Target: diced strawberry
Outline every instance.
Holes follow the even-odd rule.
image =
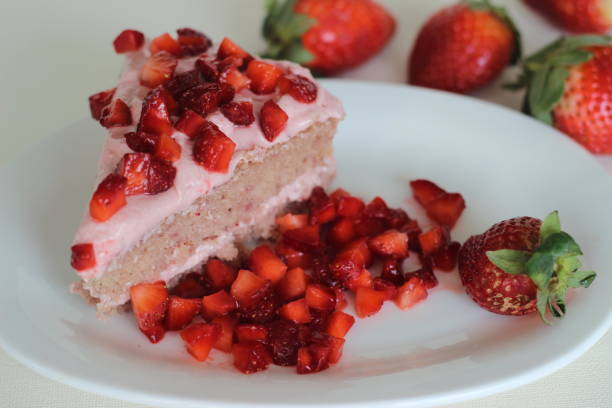
[[[365,206],[364,202],[360,199],[356,197],[348,196],[340,197],[337,202],[337,212],[339,216],[349,218],[358,218],[361,216]]]
[[[219,290],[229,288],[234,281],[237,275],[236,271],[233,267],[218,259],[210,258],[207,262],[203,276],[210,284],[212,288]]]
[[[356,220],[355,223],[355,230],[357,235],[361,237],[369,237],[381,234],[388,229],[388,224],[384,219],[378,218],[373,218],[363,217]]]
[[[345,339],[333,336],[321,331],[317,332],[313,332],[310,337],[311,344],[321,345],[324,346],[329,347],[329,364],[335,364],[341,359]]]
[[[354,292],[359,288],[363,287],[364,288],[371,288],[373,279],[368,269],[363,268],[357,277],[346,282],[346,287],[350,290]]]
[[[306,347],[302,347],[298,349],[297,366],[296,370],[298,374],[306,374],[319,372],[328,368],[329,366],[329,355],[330,349],[328,347],[317,345],[311,345]]]
[[[305,300],[308,307],[319,310],[334,310],[336,302],[335,292],[331,289],[323,285],[317,284],[309,284],[306,290],[305,295]]]
[[[342,285],[346,287],[353,281],[358,278],[362,271],[364,266],[361,262],[360,258],[354,255],[348,256],[342,256],[338,255],[329,265],[329,269],[331,272],[334,279]]]
[[[288,116],[277,103],[272,100],[268,100],[263,105],[260,111],[260,126],[266,139],[272,143],[284,129],[288,120]]]
[[[177,29],[178,41],[180,45],[183,55],[196,55],[207,51],[210,46],[212,45],[212,41],[204,34],[196,30],[189,28],[180,28],[182,29]]]
[[[297,267],[288,270],[284,277],[279,282],[276,289],[277,292],[283,301],[293,300],[298,298],[304,296],[308,282],[308,277],[302,268]]]
[[[400,231],[407,233],[408,237],[409,237],[408,242],[409,250],[417,252],[421,252],[420,244],[418,237],[422,232],[422,231],[417,221],[411,219],[400,228]]]
[[[288,213],[276,218],[276,223],[281,233],[285,233],[285,232],[293,229],[300,228],[304,227],[308,225],[308,214],[298,214]]]
[[[165,51],[177,57],[181,56],[182,52],[181,48],[177,40],[172,37],[169,33],[165,33],[151,40],[149,48],[152,55],[157,53],[161,51]]]
[[[310,268],[312,262],[312,258],[311,254],[306,253],[302,251],[295,249],[287,244],[286,244],[284,240],[280,240],[277,244],[275,250],[277,254],[285,262],[289,269],[298,267],[303,268]]]
[[[421,279],[417,277],[411,277],[408,281],[398,288],[397,293],[394,299],[395,304],[401,309],[405,310],[410,308],[419,302],[426,299],[428,295],[425,285]]]
[[[202,306],[202,303],[200,299],[187,298],[183,298],[175,296],[170,296],[169,298],[168,307],[165,320],[165,326],[168,331],[180,330],[189,325],[200,311]]]
[[[309,323],[312,318],[305,300],[306,299],[302,298],[291,302],[284,305],[279,309],[279,315],[284,318],[295,323],[301,324],[302,323]]]
[[[263,278],[268,280],[275,284],[281,280],[287,271],[287,267],[267,245],[260,245],[251,252],[249,262],[250,269],[255,273]]]
[[[114,39],[113,44],[116,53],[120,54],[128,52],[136,51],[141,48],[144,43],[144,35],[140,31],[128,29],[123,31]]]
[[[97,221],[103,222],[109,219],[118,211],[127,204],[125,196],[125,190],[127,183],[126,177],[115,174],[109,174],[98,186],[92,197],[89,206],[89,211],[92,218]]]
[[[435,267],[443,271],[451,271],[455,268],[457,261],[458,254],[461,247],[461,243],[454,241],[449,243],[446,247],[432,255],[432,259]]]
[[[231,85],[234,89],[236,93],[250,86],[251,82],[250,78],[241,72],[236,68],[231,67],[225,69],[220,73],[219,80],[220,82],[225,83]]]
[[[390,257],[383,259],[382,268],[380,277],[393,284],[396,286],[399,286],[403,284],[405,280],[402,269],[402,265],[401,261],[395,258]]]
[[[343,197],[350,197],[351,195],[350,193],[345,190],[341,188],[338,188],[335,190],[329,195],[336,205],[337,207],[339,200]]]
[[[215,343],[213,347],[217,349],[227,353],[231,353],[233,343],[234,331],[236,324],[235,318],[231,316],[227,315],[225,316],[221,316],[213,319],[211,323],[217,325],[221,328],[221,332],[219,337]]]
[[[169,295],[165,284],[162,280],[152,283],[142,283],[134,285],[130,289],[130,293],[133,312],[141,332],[147,336],[151,343],[157,343],[163,338],[165,333],[164,322],[169,299]]]
[[[408,237],[406,233],[392,229],[385,232],[370,239],[368,243],[371,250],[382,256],[391,257],[402,259],[408,256]]]
[[[252,91],[257,94],[268,94],[274,92],[283,72],[280,68],[273,64],[258,60],[254,60],[249,63],[245,74],[251,79],[251,84],[250,86]]]
[[[141,85],[151,88],[154,88],[158,86],[167,83],[172,77],[176,68],[177,60],[172,54],[164,51],[161,51],[149,57],[148,59],[143,65],[140,72],[139,78]]]
[[[377,277],[372,280],[372,284],[371,288],[377,291],[385,293],[385,300],[390,300],[394,298],[397,292],[397,287],[392,283],[380,277]]]
[[[183,93],[188,90],[203,83],[202,78],[199,71],[195,69],[189,71],[183,72],[172,77],[164,86],[172,95],[175,98],[180,98]]]
[[[385,201],[380,197],[377,196],[368,203],[364,209],[364,216],[368,218],[386,219],[389,214],[389,208]]]
[[[201,74],[205,81],[210,82],[217,82],[219,79],[219,72],[215,64],[208,60],[206,56],[203,55],[196,60],[195,65],[197,69]]]
[[[94,119],[99,121],[101,118],[103,109],[111,102],[117,88],[113,88],[103,91],[99,92],[90,96],[88,100],[91,114]]]
[[[278,306],[275,295],[268,286],[268,291],[264,293],[261,299],[253,306],[247,308],[242,306],[238,309],[237,314],[242,323],[268,323],[277,317],[276,310]]]
[[[335,310],[338,311],[344,310],[348,305],[343,289],[338,287],[334,287],[333,289],[335,293],[336,297],[336,305]]]
[[[270,290],[270,282],[248,270],[242,270],[238,271],[238,275],[232,284],[230,292],[233,297],[239,302],[240,307],[247,308],[255,306]]]
[[[324,252],[314,256],[312,260],[312,268],[311,277],[313,283],[320,283],[329,287],[336,287],[339,283],[330,268],[330,264],[333,260],[332,255],[326,252]]]
[[[128,196],[142,194],[146,193],[148,190],[148,176],[151,160],[151,156],[146,153],[126,153],[120,161],[115,172],[126,179],[125,195]]]
[[[205,296],[202,299],[202,316],[209,320],[216,317],[227,315],[236,309],[237,305],[233,297],[224,290],[221,290],[211,295]]]
[[[455,193],[446,193],[427,203],[425,208],[428,216],[439,224],[449,228],[453,228],[465,208],[465,202],[461,194]]]
[[[234,56],[229,56],[225,58],[216,62],[216,68],[220,73],[229,71],[230,70],[241,70],[244,63],[244,59]],[[250,84],[250,78],[249,81]]]
[[[127,126],[132,125],[132,117],[130,108],[125,103],[122,99],[116,99],[102,109],[100,117],[100,123],[103,127],[108,128]]]
[[[313,189],[308,200],[308,205],[310,212],[310,219],[309,221],[311,225],[318,224],[322,224],[333,221],[336,216],[336,209],[333,201],[326,193],[322,187],[318,186]]]
[[[283,238],[288,245],[298,250],[304,251],[306,252],[315,251],[320,248],[322,244],[319,225],[307,225],[309,226],[294,229],[287,231],[283,234]]]
[[[139,131],[134,132],[129,132],[124,135],[127,144],[133,151],[138,152],[153,154],[155,153],[155,147],[159,138],[157,134]]]
[[[193,272],[184,276],[180,280],[171,290],[171,294],[178,297],[185,298],[196,298],[201,308],[201,298],[209,293],[209,291],[202,279],[202,276],[197,273]]]
[[[298,325],[285,319],[279,319],[272,322],[268,325],[268,341],[274,363],[281,366],[292,366],[296,364],[297,360],[297,354],[298,348],[304,344],[304,332],[308,330],[306,325]]]
[[[361,318],[365,318],[378,313],[387,297],[387,293],[384,291],[379,291],[368,288],[358,288],[356,292],[355,301],[355,308],[357,315]]]
[[[96,262],[94,248],[92,243],[83,243],[79,244],[76,244],[71,247],[71,265],[75,270],[80,271],[86,270],[92,268],[96,266]]]
[[[281,77],[278,83],[279,89],[282,94],[288,94],[296,100],[302,103],[313,103],[317,98],[318,88],[311,80],[301,75],[288,74]]]
[[[232,352],[234,359],[234,365],[237,369],[246,374],[249,374],[265,370],[272,361],[272,357],[264,345],[256,342],[250,343],[237,343],[233,345]]]
[[[200,132],[195,138],[193,146],[193,159],[204,168],[211,172],[224,173],[228,172],[231,160],[233,156],[236,144],[228,137],[212,122],[207,122],[202,128]]]
[[[361,238],[352,242],[347,245],[338,253],[337,257],[339,258],[350,259],[354,260],[356,264],[362,267],[369,267],[372,262],[372,256],[371,252],[367,243],[367,239]]]
[[[221,41],[217,54],[217,59],[222,60],[228,57],[232,56],[237,57],[242,59],[246,59],[250,57],[250,54],[248,53],[230,39],[226,37]]]
[[[190,326],[184,329],[179,333],[184,342],[187,350],[197,361],[205,361],[214,345],[221,335],[221,327],[215,324],[199,323]]]
[[[199,133],[206,121],[203,117],[191,110],[186,109],[178,120],[175,125],[176,130],[180,131],[192,139],[196,137]]]
[[[253,112],[253,105],[249,102],[243,101],[241,102],[231,102],[221,106],[221,111],[226,118],[236,125],[241,126],[248,126],[254,122],[255,118]]]
[[[422,206],[426,206],[430,202],[447,192],[434,183],[428,180],[420,179],[416,180],[412,180],[410,184],[414,197]]]
[[[339,338],[344,338],[348,332],[355,322],[355,318],[348,314],[341,311],[334,311],[330,316],[327,323],[326,332],[330,335]]]
[[[411,221],[411,220],[406,211],[400,208],[390,209],[386,219],[388,224],[389,224],[390,228],[395,229],[399,229]]]
[[[146,194],[153,195],[161,193],[171,188],[174,184],[177,170],[171,163],[154,157],[152,158],[147,176],[147,189]]]
[[[407,282],[411,277],[417,277],[422,280],[426,288],[430,289],[438,285],[438,281],[433,271],[433,265],[431,259],[421,256],[421,267],[418,271],[408,273],[405,277]]]
[[[345,218],[341,218],[334,223],[330,229],[328,234],[328,238],[331,243],[336,246],[342,246],[350,242],[354,239],[356,235],[354,223],[351,219]]]
[[[229,102],[234,98],[235,92],[233,87],[227,84],[209,83],[204,83],[191,88],[182,93],[179,99],[179,101],[183,107],[190,109],[203,116],[204,117],[213,112],[221,105]]]
[[[143,132],[152,133],[158,135],[170,136],[173,132],[173,130],[166,98],[166,92],[161,86],[150,91],[146,96],[143,101],[142,109],[140,119],[138,125],[138,131]],[[159,140],[156,140],[155,146],[159,145]]]
[[[170,162],[176,161],[180,158],[182,149],[180,145],[172,136],[164,134],[160,134],[156,144],[154,154],[156,158]]]
[[[235,331],[237,339],[237,342],[241,343],[248,342],[254,342],[267,343],[268,339],[268,334],[269,330],[265,325],[259,324],[241,324],[235,327]]]
[[[443,227],[434,227],[428,231],[420,234],[418,239],[420,244],[421,249],[424,255],[431,255],[443,249],[447,245],[449,237],[448,231]]]

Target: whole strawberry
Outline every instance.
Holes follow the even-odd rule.
[[[523,0],[525,2],[565,30],[577,33],[606,33],[612,29],[612,3],[608,0]]]
[[[591,35],[581,35],[559,39],[525,60],[523,74],[513,86],[517,88],[526,87],[527,91],[523,106],[524,112],[552,125],[573,138],[593,153],[612,154],[612,77],[612,37]]]
[[[588,287],[595,278],[595,272],[578,270],[581,265],[578,257],[583,254],[571,236],[561,230],[558,212],[553,212],[543,221],[530,217],[514,218],[497,223],[482,234],[470,237],[461,248],[458,258],[459,271],[462,282],[468,294],[482,307],[492,312],[507,315],[522,315],[538,311],[543,320],[548,323],[546,316],[548,311],[555,317],[561,318],[566,312],[566,293],[568,288]]]
[[[263,34],[269,45],[263,56],[274,59],[287,59],[300,63],[321,74],[330,75],[356,66],[366,61],[386,45],[395,31],[395,20],[383,7],[371,0],[282,0],[268,0],[268,13],[263,26]]]
[[[521,55],[520,35],[504,8],[494,6],[487,0],[467,0],[453,6],[440,10],[427,21],[419,33],[409,59],[409,71],[408,80],[410,84],[460,93],[467,93],[484,86],[496,79],[507,65],[517,62]]]

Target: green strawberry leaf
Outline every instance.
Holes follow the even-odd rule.
[[[540,239],[543,243],[551,234],[561,232],[561,228],[560,219],[557,211],[552,211],[543,221],[540,230]]]
[[[495,265],[507,273],[514,275],[527,273],[526,264],[532,255],[529,252],[516,250],[502,249],[503,250],[491,251],[487,251],[486,254],[489,260]]]
[[[554,257],[575,256],[583,255],[583,254],[579,246],[571,236],[565,232],[561,231],[562,232],[553,233],[544,241],[536,251],[536,253],[547,253]]]
[[[531,86],[529,89],[529,104],[532,114],[539,119],[549,122],[547,114],[551,112],[553,108],[563,95],[565,88],[565,81],[569,74],[569,70],[562,68],[555,68],[551,66],[547,68],[536,71],[533,77]]]
[[[274,0],[266,0],[266,6],[267,14],[262,27],[262,31],[263,37],[268,41],[268,47],[262,56],[266,58],[279,59],[288,59],[300,63],[308,63],[315,57],[303,47],[301,37],[316,21],[307,15],[295,13],[294,8],[297,0],[286,0],[282,1]]]
[[[538,311],[541,318],[547,325],[553,324],[547,319],[546,314],[549,303],[549,292],[547,288],[537,291],[537,301],[536,306]]]
[[[568,287],[575,288],[583,287],[584,288],[588,288],[596,277],[596,273],[593,271],[576,271],[568,280]]]
[[[612,36],[602,35],[596,35],[587,34],[583,35],[577,35],[565,38],[562,45],[564,49],[569,50],[573,50],[578,48],[590,46],[605,45],[612,44]]]
[[[300,64],[306,63],[310,61],[314,58],[313,54],[308,51],[302,44],[301,41],[295,41],[291,47],[287,47],[284,54],[285,58]]]
[[[540,290],[548,289],[549,283],[554,272],[555,266],[555,261],[552,255],[548,253],[544,253],[536,251],[529,260],[526,265],[528,275]]]

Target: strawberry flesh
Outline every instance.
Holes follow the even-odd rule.
[[[151,343],[157,343],[164,337],[165,331],[164,323],[169,297],[167,288],[163,281],[158,281],[153,283],[142,283],[135,285],[130,288],[130,295],[132,304],[132,308],[140,330],[149,339]]]
[[[270,292],[270,282],[248,270],[239,270],[237,277],[231,285],[230,294],[238,301],[241,308],[250,308],[255,306]]]
[[[92,268],[96,266],[96,262],[94,248],[92,243],[83,243],[79,244],[76,244],[71,247],[71,265],[75,270],[80,271],[86,270]]]
[[[221,105],[229,102],[233,99],[235,92],[233,87],[226,84],[208,83],[204,83],[188,89],[182,93],[179,99],[180,104],[184,107],[192,110],[204,117],[213,112]]]
[[[300,251],[309,252],[316,251],[322,244],[320,229],[320,225],[309,225],[301,228],[297,228],[287,231],[283,234],[283,238],[286,244]]]
[[[204,80],[208,82],[217,82],[219,79],[219,72],[215,64],[214,64],[205,57],[207,56],[201,56],[196,60],[195,64],[196,68],[199,72]]]
[[[187,350],[197,361],[205,361],[214,345],[221,335],[221,327],[215,324],[199,323],[190,326],[184,329],[179,333],[184,342]]]
[[[183,298],[176,296],[169,296],[168,307],[165,319],[165,326],[166,330],[173,331],[180,330],[189,325],[200,311],[201,307],[201,299]]]
[[[125,190],[127,183],[126,177],[115,174],[109,174],[98,186],[92,197],[89,207],[89,212],[94,221],[103,222],[109,219],[118,211],[127,204],[125,196]]]
[[[192,139],[196,137],[199,133],[202,128],[207,121],[203,117],[191,110],[186,109],[178,120],[175,125],[176,130],[180,131]]]
[[[428,231],[420,234],[418,238],[419,239],[420,247],[424,255],[431,255],[436,253],[440,251],[445,248],[448,242],[449,237],[448,230],[443,227],[434,227]]]
[[[256,342],[247,343],[247,342],[233,344],[232,352],[234,359],[234,365],[237,369],[246,374],[250,374],[265,370],[272,361],[272,357],[265,346],[263,344]]]
[[[167,83],[172,77],[176,68],[177,60],[175,56],[165,51],[161,51],[149,57],[149,58],[143,65],[140,72],[139,78],[141,85],[151,88],[154,88],[160,85]]]
[[[90,96],[88,100],[90,109],[91,115],[95,120],[99,121],[101,118],[103,109],[110,104],[114,95],[116,91],[116,88],[112,88],[104,91],[99,92]]]
[[[304,295],[305,293],[308,282],[308,278],[303,269],[298,266],[287,271],[284,277],[278,283],[276,290],[282,300],[286,301],[290,300],[294,300]]]
[[[454,241],[449,243],[446,247],[434,254],[433,253],[432,259],[435,267],[443,271],[452,271],[455,267],[457,263],[457,259],[458,255],[461,245],[459,242]]]
[[[253,60],[248,65],[246,72],[246,74],[251,81],[250,88],[255,94],[268,94],[274,92],[283,72],[280,68],[273,64],[257,60]]]
[[[302,103],[311,103],[316,100],[318,91],[317,86],[312,81],[305,77],[300,75],[289,74],[280,78],[278,83],[281,94],[288,94],[296,100]]]
[[[394,299],[395,304],[401,309],[405,310],[426,299],[428,295],[426,285],[420,278],[414,276],[397,289],[397,293]]]
[[[308,200],[308,205],[310,212],[310,217],[309,222],[311,225],[318,224],[323,224],[332,221],[336,218],[336,209],[333,201],[326,193],[322,187],[314,187]]]
[[[406,233],[391,229],[385,232],[372,238],[368,242],[369,246],[373,251],[382,256],[391,257],[401,259],[408,256],[408,237]]]
[[[142,110],[137,130],[140,132],[151,133],[158,135],[164,135],[168,136],[172,134],[173,130],[165,92],[163,88],[159,87],[150,91],[143,100]],[[160,143],[158,139],[155,144],[156,146]]]
[[[235,317],[229,316],[223,316],[213,319],[211,323],[220,327],[221,331],[220,335],[213,347],[226,353],[231,353],[232,349],[234,333],[234,329],[236,325]]]
[[[226,315],[235,310],[237,306],[233,297],[224,290],[220,290],[220,291],[202,298],[202,313],[203,317],[209,320],[217,317]]]
[[[380,277],[397,286],[402,285],[405,281],[402,269],[401,261],[395,258],[385,258],[383,261],[381,274]]]
[[[227,173],[229,169],[230,163],[233,156],[236,144],[228,137],[212,122],[207,122],[202,128],[200,132],[194,140],[193,147],[193,157],[195,161],[205,169],[212,172],[223,173]]]
[[[221,70],[219,81],[230,85],[234,88],[235,92],[238,92],[251,85],[251,80],[244,74],[237,69],[238,68],[230,67]]]
[[[355,297],[355,308],[357,315],[361,318],[365,318],[373,315],[379,312],[385,300],[387,299],[388,295],[385,291],[380,291],[373,289],[361,287],[357,289]]]
[[[177,29],[177,39],[183,55],[189,56],[196,55],[206,52],[213,42],[204,34],[196,30],[189,28]]]
[[[277,103],[272,100],[268,100],[263,105],[260,111],[260,126],[266,139],[272,143],[284,129],[288,120],[288,116]]]
[[[355,322],[355,318],[348,314],[341,311],[334,311],[330,316],[328,320],[326,329],[326,333],[332,336],[339,338],[344,338],[348,332]]]
[[[172,37],[169,33],[165,33],[157,37],[152,40],[149,47],[151,54],[153,55],[161,51],[167,52],[177,57],[181,56],[182,52],[181,48],[177,40]]]
[[[253,123],[255,119],[253,112],[253,107],[252,103],[248,102],[231,102],[226,104],[221,107],[221,111],[226,118],[236,125],[241,126],[247,126]]]
[[[410,184],[414,197],[422,206],[426,206],[430,202],[437,198],[446,193],[447,192],[436,184],[428,180],[420,179],[415,180],[411,180]]]
[[[336,302],[336,298],[335,293],[332,289],[320,284],[310,284],[307,288],[305,294],[305,300],[308,307],[319,310],[330,311],[335,309]]]
[[[201,299],[202,297],[211,293],[208,287],[203,280],[200,274],[193,272],[184,276],[171,290],[171,294],[178,297],[192,299],[196,297],[201,306]]]
[[[428,216],[439,224],[449,228],[453,228],[465,208],[465,202],[461,194],[455,193],[446,193],[429,202],[426,207],[426,211]]]
[[[113,44],[116,53],[119,54],[136,51],[141,48],[144,43],[144,34],[136,30],[127,29],[123,31],[114,39]]]
[[[249,261],[250,270],[263,278],[268,280],[275,284],[281,280],[286,275],[287,267],[267,245],[261,245],[254,249],[250,254]]]
[[[290,269],[298,267],[303,268],[310,268],[312,262],[312,258],[311,254],[305,252],[294,248],[286,243],[284,239],[281,239],[276,246],[275,250],[277,254],[286,264]]]
[[[254,342],[267,343],[269,335],[268,336],[269,331],[268,327],[262,324],[241,324],[235,327],[235,331],[237,342],[241,343],[246,342]]]
[[[202,78],[199,71],[194,69],[194,70],[187,71],[176,75],[169,80],[165,85],[165,88],[171,93],[173,97],[179,99],[182,93],[198,85],[202,84]]]
[[[120,161],[115,172],[126,179],[125,195],[128,196],[142,194],[146,193],[148,190],[148,174],[150,169],[151,159],[151,155],[144,153],[126,153]]]
[[[293,322],[299,324],[304,323],[308,323],[311,321],[312,317],[309,311],[308,306],[304,298],[303,298],[288,303],[279,308],[279,315],[285,319]]]
[[[222,289],[228,289],[234,281],[237,275],[237,273],[235,269],[226,263],[218,259],[210,258],[207,262],[203,276],[205,280],[209,282],[212,288],[219,290]]]
[[[132,117],[130,109],[122,99],[116,99],[103,108],[100,115],[100,123],[103,127],[108,128],[127,126],[132,125]]]

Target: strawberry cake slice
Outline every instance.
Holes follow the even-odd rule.
[[[335,174],[332,143],[337,124],[345,116],[340,102],[314,81],[308,70],[291,63],[257,59],[226,37],[217,47],[203,33],[187,28],[177,30],[176,38],[167,33],[150,40],[136,30],[125,30],[114,41],[115,52],[126,55],[125,66],[117,87],[92,95],[89,99],[92,116],[108,131],[100,159],[96,186],[72,247],[71,264],[81,279],[71,289],[94,302],[101,316],[113,312],[128,302],[130,287],[138,283],[162,280],[171,286],[185,273],[199,266],[210,257],[234,259],[243,241],[270,235],[276,215],[292,202],[306,198],[315,186],[328,184]]]

